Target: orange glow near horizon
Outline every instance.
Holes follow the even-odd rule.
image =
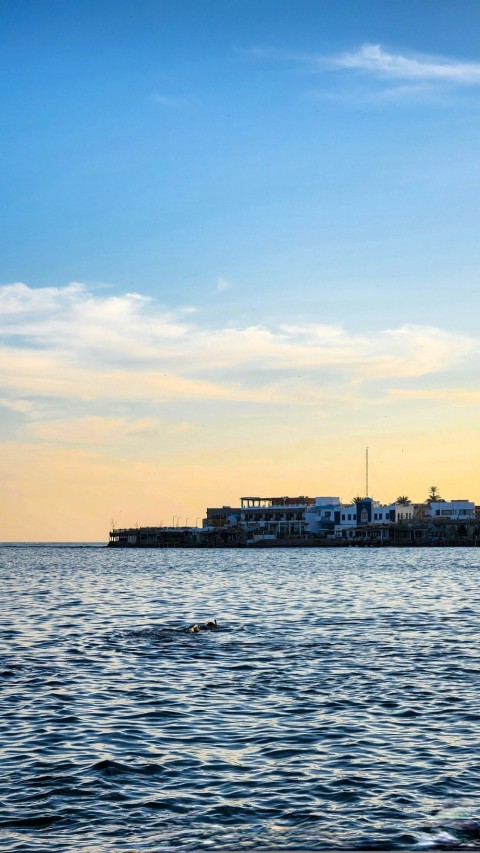
[[[480,398],[465,368],[477,350],[474,339],[429,327],[406,326],[369,335],[354,334],[338,326],[317,325],[210,329],[186,316],[162,313],[153,302],[131,294],[124,297],[98,296],[79,285],[35,290],[19,284],[0,291],[14,321],[15,340],[3,346],[2,372],[3,394],[1,401],[8,432],[2,444],[2,541],[106,541],[113,521],[118,526],[170,524],[175,516],[181,525],[203,519],[207,506],[237,505],[241,495],[338,495],[344,502],[365,491],[365,447],[370,446],[369,494],[382,502],[392,502],[399,493],[421,502],[433,483],[445,498],[479,499],[476,473],[480,459],[477,437]],[[19,335],[34,342],[17,344]]]

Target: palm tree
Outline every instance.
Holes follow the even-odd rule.
[[[437,486],[430,486],[428,495],[426,503],[430,504],[432,502],[444,502],[444,500],[439,494]]]
[[[409,497],[405,495],[403,495],[396,498],[396,504],[405,505],[410,505],[411,501]]]
[[[364,499],[362,496],[358,495],[351,500],[351,504],[357,504],[364,500]]]

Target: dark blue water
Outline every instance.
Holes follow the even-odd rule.
[[[462,845],[474,844],[480,777],[480,553],[473,549],[202,551],[118,551],[95,547],[1,547],[1,596],[0,844],[4,849],[34,851],[151,851],[172,848],[407,848],[440,844],[447,838]],[[217,617],[219,631],[190,634],[184,630],[189,623]],[[473,818],[464,834],[457,816]]]

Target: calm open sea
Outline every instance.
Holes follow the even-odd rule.
[[[18,851],[154,851],[172,848],[405,848],[479,844],[480,738],[480,551],[473,549],[374,549],[234,551],[132,550],[66,546],[4,546],[0,548],[1,647],[0,788],[0,847]],[[217,632],[187,633],[189,623],[217,617]]]

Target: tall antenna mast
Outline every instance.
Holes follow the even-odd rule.
[[[366,496],[367,498],[369,493],[368,472],[368,461],[369,463],[368,457],[369,449],[370,448],[366,447]]]

